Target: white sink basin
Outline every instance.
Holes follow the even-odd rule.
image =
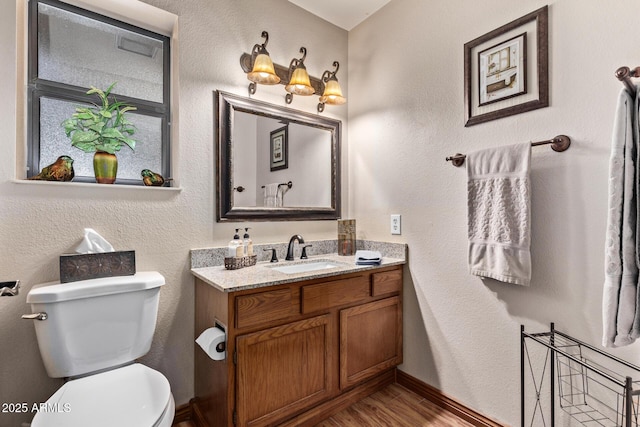
[[[278,266],[270,266],[269,268],[276,271],[287,274],[296,274],[317,271],[330,269],[340,267],[344,265],[330,261],[322,260],[316,260],[318,261],[313,261],[295,264],[286,265]]]

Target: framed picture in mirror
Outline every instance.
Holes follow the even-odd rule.
[[[270,132],[270,168],[271,172],[288,168],[288,125]]]

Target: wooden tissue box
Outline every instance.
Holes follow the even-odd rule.
[[[134,275],[136,273],[135,260],[135,251],[116,251],[114,252],[109,252],[89,254],[64,254],[60,256],[60,282],[65,283],[83,280],[106,277]]]

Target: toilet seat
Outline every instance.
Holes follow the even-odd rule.
[[[76,427],[111,427],[115,426],[150,427],[170,426],[173,421],[175,406],[168,381],[162,374],[141,364],[133,364],[121,368],[72,380],[66,383],[51,396],[34,418],[31,427],[51,427],[55,426]]]

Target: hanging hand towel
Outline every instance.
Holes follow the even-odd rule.
[[[263,203],[265,207],[277,207],[278,201],[278,195],[279,183],[271,183],[273,184],[268,184],[264,186],[264,199]]]
[[[638,303],[638,291],[637,240],[638,218],[637,196],[638,186],[636,172],[638,133],[638,98],[623,89],[619,96],[614,123],[610,161],[608,214],[605,247],[605,277],[603,293],[603,345],[607,347],[616,347],[631,344],[640,336],[640,328],[637,311]]]
[[[530,187],[529,178],[531,143],[523,143],[514,145],[482,150],[467,154],[468,194],[469,269],[471,274],[520,285],[528,286],[531,278],[530,237]]]

